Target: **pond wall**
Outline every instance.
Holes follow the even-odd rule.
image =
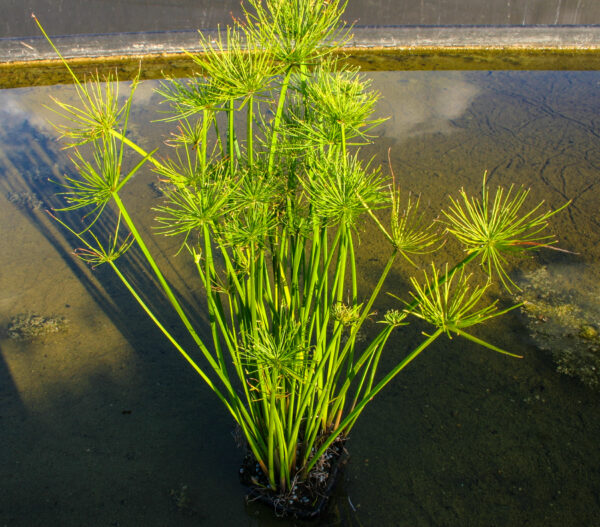
[[[240,16],[242,12],[240,0],[174,0],[167,2],[156,2],[145,0],[113,0],[109,2],[102,0],[59,0],[51,2],[44,0],[32,0],[28,2],[9,0],[2,3],[4,15],[0,21],[0,37],[22,37],[36,35],[37,31],[30,18],[31,11],[44,21],[51,35],[103,33],[136,32],[215,28],[219,24],[226,24],[231,19],[231,15]],[[600,3],[593,0],[355,0],[349,0],[344,19],[362,25],[590,25],[600,24]]]
[[[520,3],[509,0],[401,0],[350,0],[343,19],[354,25],[353,37],[345,49],[348,61],[358,63],[363,70],[469,70],[541,69],[546,70],[597,70],[600,66],[600,3],[589,0],[526,0]],[[178,0],[166,4],[140,0],[111,2],[67,0],[50,3],[42,0],[34,0],[25,4],[10,0],[4,10],[6,15],[0,23],[0,88],[70,82],[55,53],[42,36],[31,16],[34,12],[63,54],[81,74],[118,70],[120,79],[131,78],[141,68],[145,79],[158,78],[164,70],[175,76],[188,76],[192,63],[181,51],[199,52],[197,29],[209,34],[243,13],[240,0],[226,0],[222,2]]]

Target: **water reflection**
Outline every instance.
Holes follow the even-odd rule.
[[[451,122],[461,117],[470,106],[475,97],[480,93],[481,89],[476,83],[470,81],[463,72],[440,72],[433,75],[423,72],[416,72],[410,75],[383,73],[377,76],[381,86],[381,100],[379,112],[382,116],[391,116],[385,127],[385,134],[397,140],[405,140],[415,135],[437,133],[450,133],[457,129]]]
[[[0,456],[0,469],[5,491],[0,498],[0,524],[95,525],[293,525],[293,521],[274,521],[269,510],[244,506],[236,474],[240,455],[229,438],[232,425],[213,397],[155,331],[108,273],[75,264],[70,254],[72,243],[40,210],[8,198],[11,193],[33,192],[45,207],[56,204],[48,177],[56,178],[69,169],[66,156],[55,142],[41,106],[49,94],[67,94],[72,88],[51,87],[0,92],[0,240],[0,324],[5,330],[12,315],[27,311],[68,316],[70,331],[27,343],[0,337],[0,378],[9,381],[0,392],[4,447]],[[600,511],[596,497],[600,493],[597,396],[576,380],[557,374],[551,357],[531,344],[525,323],[516,315],[485,330],[485,337],[526,357],[521,361],[510,361],[457,341],[442,342],[416,362],[366,413],[350,442],[352,457],[324,525],[593,525]],[[380,113],[393,115],[381,130],[382,138],[363,152],[385,166],[389,147],[393,169],[404,188],[421,193],[424,205],[435,215],[448,196],[461,186],[477,190],[484,170],[488,170],[493,184],[521,183],[532,188],[532,202],[543,198],[552,207],[572,198],[573,204],[555,225],[564,248],[580,254],[544,253],[533,263],[574,271],[569,278],[575,288],[582,268],[597,282],[600,238],[597,191],[600,151],[598,73],[510,72],[485,73],[402,72],[373,74],[374,86],[384,94]],[[152,137],[148,123],[157,117],[152,83],[144,84],[134,115],[136,137],[155,145],[167,135],[163,127]],[[154,174],[139,174],[126,198],[150,222],[149,208],[160,202],[150,187]],[[180,290],[194,281],[186,260],[174,257],[177,243],[162,240],[156,248],[171,262],[170,277]],[[372,230],[361,232],[363,283],[369,285],[369,262],[385,252]],[[382,359],[390,363],[405,351],[399,337]],[[400,287],[404,270],[399,268],[387,288]],[[136,260],[129,262],[144,281],[144,269]],[[198,291],[189,291],[188,302],[198,302]],[[382,309],[392,301],[383,297]]]

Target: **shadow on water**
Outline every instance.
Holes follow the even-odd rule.
[[[8,411],[22,418],[26,417],[26,410],[21,399],[18,391],[8,367],[3,357],[2,348],[0,348],[0,409],[0,419],[5,419],[6,417],[5,412]],[[7,404],[5,409],[4,407],[7,401],[11,401],[10,411]]]
[[[5,174],[1,174],[3,191],[8,198],[58,252],[69,269],[85,287],[86,291],[119,328],[122,333],[135,340],[133,333],[135,329],[126,322],[126,313],[131,311],[132,305],[115,306],[110,299],[114,298],[115,288],[122,288],[104,276],[100,281],[93,280],[84,272],[78,259],[74,257],[72,249],[83,245],[76,237],[58,225],[48,221],[43,212],[51,212],[58,215],[67,226],[75,231],[82,231],[94,215],[83,217],[81,212],[61,213],[57,210],[65,206],[65,199],[58,194],[66,190],[58,183],[65,182],[63,174],[74,175],[65,155],[60,152],[58,143],[32,126],[27,120],[20,124],[4,130],[1,139],[4,151]],[[145,294],[144,300],[157,312],[161,312],[159,296],[151,294],[156,283],[149,265],[137,254],[126,253],[122,266]],[[95,232],[107,235],[115,230],[116,216],[107,210],[96,223]],[[171,284],[178,296],[183,298],[184,305],[191,313],[200,311],[189,304],[197,299],[185,298],[175,285]],[[175,281],[183,279],[173,265],[169,265]],[[8,180],[6,176],[7,166],[19,177]],[[166,260],[164,247],[159,255]],[[170,326],[175,320],[167,320]],[[104,244],[109,240],[100,238]],[[94,273],[98,277],[105,273]],[[200,328],[202,321],[196,321]]]
[[[48,247],[44,258],[30,266],[44,271],[29,279],[41,280],[31,295],[24,291],[2,303],[1,319],[7,326],[12,316],[21,312],[43,310],[39,291],[51,282],[64,282],[70,325],[67,333],[26,342],[6,340],[0,356],[3,425],[8,431],[1,457],[3,478],[12,483],[0,500],[0,520],[11,525],[31,525],[31,518],[49,525],[99,525],[111,517],[114,525],[152,524],[157,518],[143,504],[156,502],[163,514],[183,516],[180,525],[196,524],[199,518],[216,518],[224,495],[239,495],[238,505],[231,514],[243,515],[242,494],[236,477],[239,459],[231,434],[232,425],[209,392],[108,269],[91,270],[74,257],[71,249],[82,245],[44,212],[64,205],[56,195],[56,181],[71,170],[65,156],[35,116],[22,113],[4,120],[0,140],[0,191],[6,199],[8,217],[14,219],[4,232],[14,230],[17,249],[22,243]],[[193,346],[179,328],[181,324],[155,290],[155,280],[148,266],[136,254],[128,254],[120,262],[125,273],[143,294],[144,301],[162,317],[162,321],[191,350]],[[205,325],[195,292],[181,289],[185,279],[177,268],[167,263],[166,274],[187,312],[197,314],[196,326],[201,334]],[[73,230],[82,230],[80,215],[73,213],[60,216]],[[202,474],[223,472],[222,488],[208,485]],[[115,218],[107,215],[97,222],[98,232],[111,232]],[[172,245],[157,248],[158,258],[166,261],[178,249]],[[20,240],[20,224],[34,229],[33,242]],[[82,319],[73,306],[82,304],[88,315]],[[215,503],[214,509],[203,511],[196,503]],[[64,372],[65,379],[51,374],[52,368]],[[125,347],[136,352],[133,357],[122,351]],[[15,365],[15,374],[9,369],[8,357]],[[180,450],[190,452],[183,459],[177,455]],[[25,257],[29,265],[37,253]],[[116,336],[102,329],[115,328]]]

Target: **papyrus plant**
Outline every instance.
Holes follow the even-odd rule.
[[[83,244],[75,253],[92,265],[108,264],[163,333],[215,393],[240,428],[272,491],[283,494],[308,477],[318,460],[337,439],[347,437],[367,403],[411,361],[441,335],[460,335],[498,352],[507,353],[473,335],[470,328],[502,313],[494,304],[481,304],[493,273],[508,283],[502,253],[552,243],[538,234],[553,213],[522,212],[525,190],[512,196],[499,189],[493,201],[484,179],[482,198],[471,198],[462,192],[443,216],[447,231],[465,245],[465,259],[452,265],[434,263],[411,281],[412,289],[406,301],[381,317],[378,334],[365,345],[356,340],[398,256],[408,259],[440,249],[440,237],[422,217],[416,200],[402,198],[396,184],[360,155],[359,146],[370,140],[370,132],[380,121],[372,117],[378,95],[357,71],[340,66],[332,54],[347,40],[347,30],[338,24],[345,3],[338,0],[250,0],[245,19],[220,32],[216,41],[201,40],[204,52],[191,56],[200,72],[188,80],[165,79],[159,90],[169,110],[164,120],[173,122],[172,155],[165,159],[131,141],[126,131],[137,80],[123,103],[112,79],[80,81],[73,75],[79,102],[72,105],[56,100],[56,111],[68,124],[59,129],[71,148],[77,175],[65,178],[62,192],[67,210],[84,209],[88,225],[77,233],[59,219]],[[134,173],[153,170],[168,187],[164,204],[156,209],[158,231],[167,236],[179,236],[203,286],[211,337],[206,342],[163,275],[121,195]],[[190,349],[184,348],[162,321],[163,313],[153,311],[127,277],[117,259],[127,251],[139,251],[154,272],[157,286],[196,344]],[[368,296],[360,298],[356,260],[358,225],[371,220],[389,243],[389,256]],[[389,372],[377,372],[385,345],[393,331],[400,333],[413,315],[434,326]],[[489,278],[476,285],[465,267],[479,258]],[[137,156],[133,170],[123,173],[123,157]],[[117,225],[110,235],[97,232],[101,224]],[[103,215],[112,215],[112,223],[96,221]]]

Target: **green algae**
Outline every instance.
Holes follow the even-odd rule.
[[[24,313],[12,317],[7,329],[7,335],[10,339],[15,340],[27,341],[36,339],[53,333],[57,333],[65,330],[68,324],[66,319],[62,317],[44,316],[32,313]]]
[[[550,353],[558,372],[577,378],[585,385],[594,389],[600,388],[600,336],[598,330],[600,326],[600,286],[592,276],[592,270],[588,267],[577,265],[552,265],[524,274],[520,284],[523,290],[517,299],[523,303],[522,312],[532,340],[541,349]],[[577,280],[572,279],[577,275]]]
[[[344,63],[360,66],[363,71],[474,70],[600,70],[600,48],[575,48],[471,47],[453,47],[429,46],[424,47],[358,48],[345,48],[340,55]],[[70,59],[68,64],[79,77],[98,73],[102,75],[116,72],[120,80],[131,80],[139,71],[141,80],[159,79],[166,75],[174,77],[187,77],[197,68],[186,53],[170,53],[147,55],[95,57]],[[72,79],[59,59],[0,63],[0,89],[61,84],[70,84]]]

